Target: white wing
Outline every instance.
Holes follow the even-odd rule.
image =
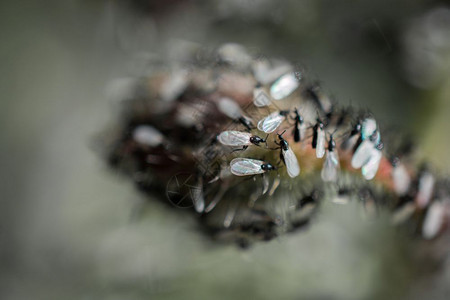
[[[269,61],[265,59],[261,60],[257,60],[254,62],[252,67],[254,75],[257,81],[263,84],[267,84],[272,82],[284,74],[292,70],[293,67],[287,62],[279,60],[275,60]]]
[[[392,177],[393,181],[394,189],[397,195],[402,196],[406,194],[409,188],[411,180],[410,176],[407,171],[405,167],[402,163],[398,163],[398,165],[393,168],[392,173]]]
[[[372,155],[375,145],[369,140],[367,139],[361,142],[361,143],[356,150],[352,157],[351,164],[352,167],[356,169],[360,168],[369,161],[371,155]]]
[[[132,134],[135,141],[141,144],[152,147],[155,147],[163,143],[164,137],[161,132],[160,132],[155,128],[153,126],[147,125],[139,125],[134,129]]]
[[[265,118],[259,121],[257,126],[259,130],[263,131],[266,133],[270,133],[276,130],[285,119],[286,118],[283,114],[282,116],[279,111],[277,111],[272,113]]]
[[[201,177],[201,175],[198,180],[198,183],[191,190],[191,195],[194,203],[194,207],[195,209],[198,213],[202,213],[204,211],[205,205],[204,197],[203,192],[203,181]]]
[[[289,148],[289,149],[285,151],[283,149],[283,155],[288,175],[292,178],[293,178],[299,175],[300,171],[300,167],[298,161],[294,152]]]
[[[445,207],[441,202],[435,201],[429,208],[426,215],[423,225],[422,229],[422,233],[425,239],[431,239],[435,237],[439,232],[443,224],[444,219],[445,215]]]
[[[249,145],[251,144],[250,139],[252,135],[251,133],[236,131],[224,131],[217,137],[218,141],[224,145],[231,146],[240,146]]]
[[[375,148],[372,148],[371,152],[372,152],[368,161],[362,167],[362,173],[364,177],[366,180],[370,180],[374,178],[378,170],[380,162],[382,157],[382,151]]]
[[[427,206],[431,199],[434,189],[435,180],[433,175],[431,173],[427,172],[420,177],[419,182],[418,192],[415,201],[417,205],[421,208],[425,208]]]
[[[376,121],[372,118],[368,118],[364,120],[362,124],[362,129],[361,131],[363,140],[366,139],[372,135],[376,130],[377,129],[377,125]]]
[[[260,107],[264,107],[270,104],[270,99],[268,95],[260,88],[255,88],[253,92],[254,99],[253,102],[255,106]]]
[[[221,112],[227,116],[232,119],[237,119],[241,117],[242,116],[242,112],[240,107],[234,100],[225,97],[220,99],[219,100],[217,104],[218,108]]]
[[[160,90],[160,96],[163,101],[167,101],[169,102],[174,100],[184,92],[189,83],[188,76],[188,72],[185,70],[177,70],[170,75],[163,83]]]
[[[273,83],[270,89],[270,93],[273,99],[278,100],[280,100],[287,97],[299,87],[299,82],[297,78],[296,77],[295,73],[291,72],[282,76]]]
[[[327,154],[321,173],[322,180],[326,182],[336,182],[338,173],[339,165],[339,161],[338,156],[336,151],[328,151]]]
[[[230,163],[230,167],[231,173],[237,176],[244,176],[249,175],[260,174],[265,172],[261,167],[264,163],[263,161],[259,160],[252,159],[246,158],[234,158]]]
[[[318,129],[317,136],[316,155],[317,158],[321,158],[324,156],[325,152],[325,144],[326,140],[325,137],[325,133],[323,129],[319,128]]]
[[[331,112],[332,108],[332,102],[328,96],[320,90],[316,92],[318,94],[318,98],[320,105],[325,113],[327,113]]]

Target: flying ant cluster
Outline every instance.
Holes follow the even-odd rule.
[[[126,102],[124,130],[112,141],[108,156],[115,167],[121,168],[148,191],[156,191],[155,185],[163,186],[175,175],[181,172],[191,172],[196,181],[190,194],[196,211],[205,219],[215,211],[225,209],[221,230],[241,228],[236,220],[240,212],[247,218],[246,229],[257,219],[251,212],[257,207],[270,215],[263,206],[263,199],[274,202],[278,191],[286,192],[298,202],[314,190],[319,190],[326,186],[335,186],[341,192],[342,180],[350,175],[365,183],[362,187],[355,185],[353,189],[366,190],[377,185],[383,186],[383,194],[366,193],[365,202],[379,198],[388,198],[395,202],[393,218],[397,224],[417,218],[423,237],[430,238],[437,236],[449,218],[449,188],[441,188],[442,184],[428,168],[418,169],[407,160],[404,155],[394,154],[389,160],[378,123],[370,113],[356,114],[351,108],[341,109],[330,99],[317,83],[308,84],[302,71],[294,71],[288,62],[256,59],[244,70],[241,65],[232,72],[233,65],[219,65],[215,67],[216,76],[212,76],[208,69],[200,66],[190,73],[184,69],[176,73],[149,79],[155,90],[149,99]],[[306,179],[312,178],[319,173],[321,180],[313,184],[310,191],[297,192],[296,188]],[[268,219],[274,225],[274,215],[257,221],[258,227]],[[323,193],[315,193],[314,203],[321,202]],[[222,58],[226,62],[240,61],[232,58]],[[347,193],[343,192],[335,197],[342,199]],[[227,52],[217,52],[221,55],[232,55]],[[352,191],[351,185],[344,191]],[[360,168],[361,176],[355,174]],[[292,220],[292,224],[298,224],[297,220]],[[214,171],[208,169],[212,164]],[[239,203],[231,205],[232,200]],[[227,122],[232,124],[226,129]]]

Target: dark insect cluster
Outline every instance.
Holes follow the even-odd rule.
[[[218,241],[232,241],[247,247],[253,240],[269,240],[284,233],[293,232],[310,224],[323,200],[343,204],[357,200],[372,214],[382,209],[391,211],[393,226],[412,225],[416,234],[426,239],[436,239],[446,228],[450,214],[449,185],[429,169],[414,163],[413,151],[392,151],[396,147],[389,148],[389,133],[381,139],[381,127],[371,113],[357,112],[352,107],[343,107],[331,100],[317,83],[309,83],[306,75],[285,61],[255,58],[238,45],[228,44],[214,52],[208,64],[196,62],[195,57],[203,57],[207,55],[194,55],[190,63],[170,70],[154,68],[149,76],[135,80],[121,104],[121,111],[117,122],[99,137],[102,152],[111,166],[130,177],[142,191],[156,195],[165,202],[179,208],[186,208],[197,215],[203,230]]]

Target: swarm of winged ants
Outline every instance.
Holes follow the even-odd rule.
[[[200,228],[216,241],[233,242],[245,247],[258,240],[270,240],[282,234],[294,232],[307,227],[318,213],[322,201],[329,201],[339,204],[357,201],[366,215],[376,217],[381,210],[391,211],[391,226],[397,226],[413,237],[425,240],[445,239],[450,218],[450,189],[448,181],[440,176],[426,163],[417,161],[415,154],[417,147],[412,141],[396,133],[382,134],[382,130],[374,115],[367,111],[340,106],[325,93],[317,81],[308,78],[305,70],[282,59],[271,59],[256,53],[249,53],[242,45],[226,44],[212,51],[200,48],[189,60],[155,67],[148,75],[138,78],[117,80],[111,85],[116,97],[120,97],[119,113],[113,125],[101,135],[102,151],[111,166],[130,177],[141,190],[181,210],[189,211],[198,217]]]

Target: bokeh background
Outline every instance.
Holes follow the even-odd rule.
[[[128,181],[107,169],[101,158],[91,147],[92,140],[114,114],[114,95],[106,88],[113,79],[144,75],[153,61],[182,55],[179,45],[214,48],[225,42],[236,42],[268,55],[285,57],[306,68],[308,75],[318,79],[339,102],[370,109],[386,129],[411,135],[421,148],[417,160],[425,158],[435,164],[437,172],[446,176],[450,164],[448,130],[450,126],[450,9],[443,1],[408,0],[355,1],[185,0],[155,1],[150,0],[118,1],[49,0],[0,2],[0,104],[0,192],[0,299],[245,299],[249,298],[274,299],[449,299],[450,267],[445,259],[439,272],[430,272],[425,262],[414,254],[415,243],[389,226],[388,215],[368,222],[356,204],[341,206],[326,203],[312,228],[243,251],[233,246],[214,245],[197,231],[195,220],[190,215],[139,195]]]

